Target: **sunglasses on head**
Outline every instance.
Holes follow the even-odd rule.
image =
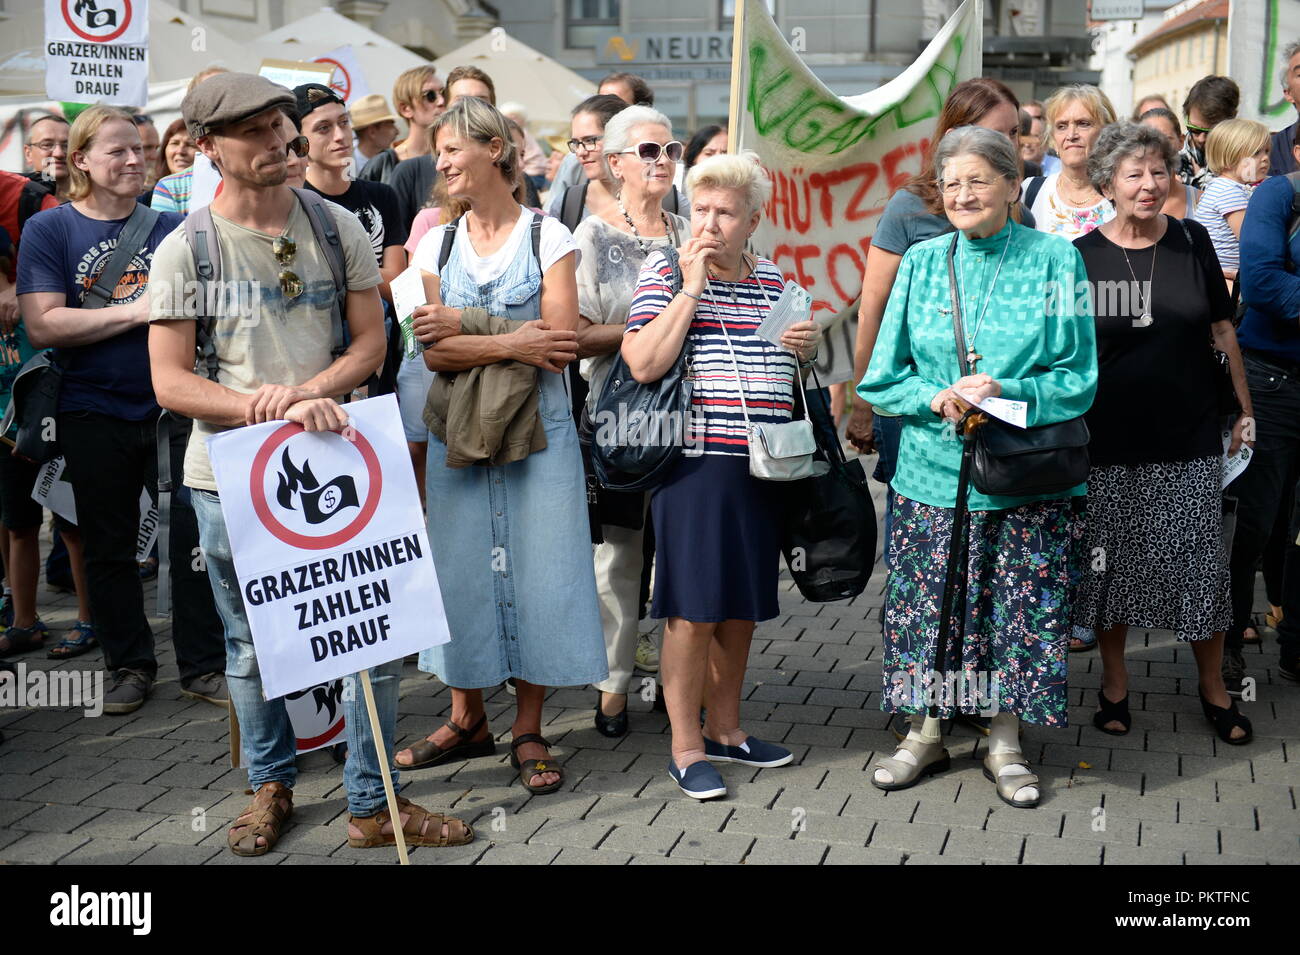
[[[296,254],[296,242],[284,234],[273,239],[271,248],[274,257],[281,268],[278,277],[281,292],[287,299],[292,300],[302,295],[305,287],[301,278],[288,268]]]
[[[1186,128],[1189,133],[1198,134],[1207,134],[1212,131],[1211,128],[1197,126],[1186,122]]]
[[[672,141],[666,144],[661,144],[651,141],[638,143],[634,148],[622,150],[621,153],[634,153],[645,163],[656,163],[665,154],[669,162],[675,163],[681,161],[684,153],[684,145],[678,141]]]
[[[300,135],[290,140],[286,143],[286,153],[290,152],[300,158],[306,157],[309,152],[309,139],[304,135]]]

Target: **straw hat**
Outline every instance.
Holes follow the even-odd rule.
[[[370,94],[359,99],[353,104],[350,110],[353,129],[358,130],[385,121],[397,121],[398,117],[391,113],[383,96],[378,94]]]

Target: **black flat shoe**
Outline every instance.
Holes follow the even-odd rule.
[[[1121,736],[1127,734],[1130,730],[1132,721],[1128,705],[1128,694],[1121,700],[1116,702],[1109,700],[1099,688],[1098,695],[1100,709],[1093,716],[1093,724],[1098,730],[1109,735]],[[1118,722],[1123,726],[1123,730],[1115,730],[1107,728],[1107,723]]]
[[[1230,699],[1230,706],[1226,708],[1216,706],[1210,703],[1198,689],[1198,693],[1205,718],[1211,722],[1219,739],[1230,745],[1241,745],[1250,742],[1253,734],[1250,721],[1238,711],[1236,700]],[[1231,738],[1231,732],[1234,727],[1241,727],[1245,732],[1241,738]]]
[[[628,714],[626,703],[623,711],[615,716],[606,716],[601,709],[601,696],[599,692],[594,715],[594,724],[598,731],[603,735],[610,738],[617,738],[626,735],[629,725]]]

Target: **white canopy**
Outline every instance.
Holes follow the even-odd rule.
[[[578,103],[597,92],[596,85],[547,56],[518,41],[501,30],[495,30],[437,59],[434,64],[443,77],[457,66],[475,65],[493,78],[499,104],[510,100],[526,107],[530,128],[540,135],[568,132],[571,110]]]

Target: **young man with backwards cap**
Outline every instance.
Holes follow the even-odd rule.
[[[149,344],[154,384],[161,404],[197,419],[185,461],[185,482],[192,490],[208,572],[226,630],[229,692],[238,713],[254,799],[229,829],[228,844],[237,856],[261,856],[273,846],[292,811],[292,788],[296,779],[295,736],[282,699],[264,700],[256,656],[204,439],[215,432],[285,418],[310,431],[341,430],[348,418],[335,396],[347,394],[379,367],[384,349],[378,270],[368,236],[352,216],[334,215],[347,266],[346,320],[352,337],[346,352],[331,360],[330,310],[335,293],[326,251],[319,247],[302,201],[286,184],[286,144],[294,135],[284,110],[296,106],[291,92],[257,75],[229,73],[208,80],[188,93],[181,108],[192,138],[222,172],[224,188],[210,206],[221,256],[222,282],[246,282],[257,292],[255,321],[242,316],[218,316],[213,338],[221,365],[217,382],[194,373],[195,325],[180,297],[154,289]],[[351,741],[344,776],[349,806],[348,843],[355,848],[394,844],[372,733],[360,692],[345,694],[343,706]],[[398,798],[403,829],[408,845],[457,845],[473,840],[469,826]],[[194,256],[181,229],[159,246],[151,275],[175,289],[197,280]],[[385,752],[393,750],[401,659],[372,670]]]

